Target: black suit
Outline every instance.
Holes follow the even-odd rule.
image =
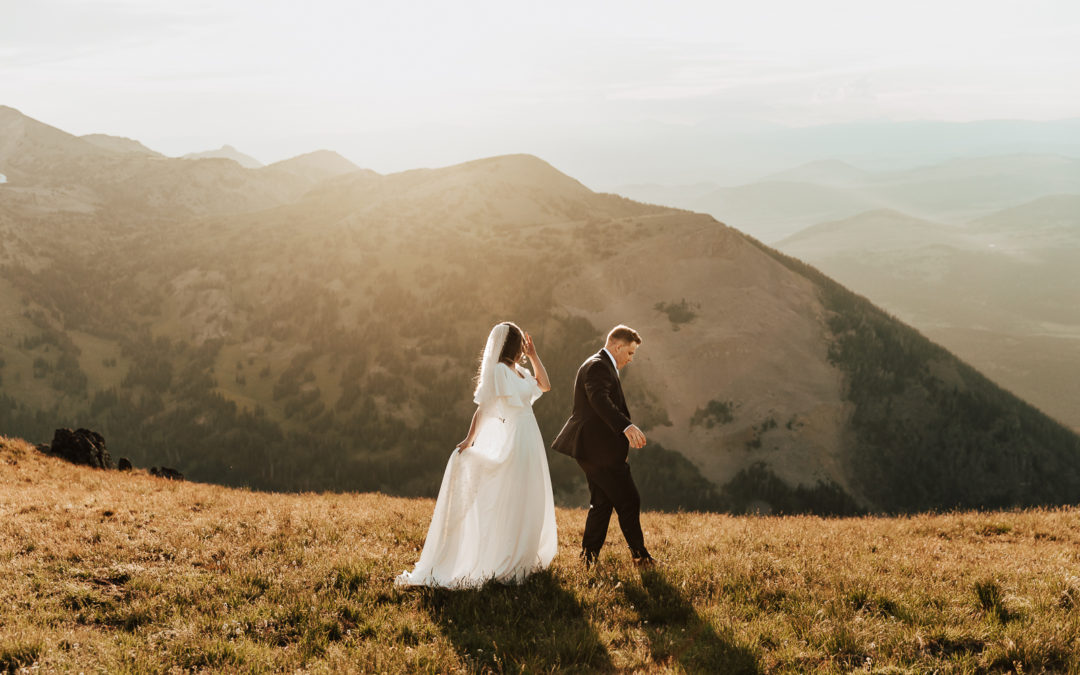
[[[604,543],[612,510],[618,514],[620,526],[634,558],[649,558],[640,524],[640,498],[627,461],[629,442],[624,433],[625,429],[632,424],[616,367],[609,356],[602,350],[584,362],[578,370],[575,382],[572,414],[552,444],[554,450],[575,458],[587,476],[590,493],[590,507],[582,543],[583,551],[587,557],[595,558]]]

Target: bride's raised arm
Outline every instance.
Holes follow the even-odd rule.
[[[532,365],[536,379],[541,391],[546,392],[550,391],[550,381],[546,370],[539,357],[535,346],[530,335],[526,332],[524,337],[525,341],[524,350]]]

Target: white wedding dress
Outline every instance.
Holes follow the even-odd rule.
[[[542,393],[534,376],[525,368],[498,363],[491,370],[491,395],[480,403],[480,416],[473,446],[452,454],[446,468],[423,550],[413,572],[403,572],[394,583],[399,586],[430,586],[450,588],[475,588],[490,580],[517,583],[535,571],[547,568],[558,550],[553,495],[544,444],[531,405]]]

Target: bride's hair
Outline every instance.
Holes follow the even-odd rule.
[[[509,327],[506,337],[499,355],[498,361],[511,366],[520,359],[524,350],[524,333],[517,325],[512,322],[502,322]],[[482,373],[483,365],[483,355],[482,353],[476,376],[474,380],[479,382]]]
[[[503,346],[499,356],[499,361],[511,365],[515,363],[520,359],[523,352],[524,344],[524,333],[517,325],[511,322],[505,322],[509,329]]]

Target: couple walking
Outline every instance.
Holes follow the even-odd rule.
[[[543,441],[531,405],[552,386],[531,337],[514,324],[506,321],[493,327],[485,347],[474,397],[477,406],[468,433],[448,461],[422,553],[413,571],[400,574],[395,583],[400,586],[477,587],[488,581],[516,582],[549,565],[558,549],[553,496]],[[551,448],[575,458],[585,473],[590,491],[590,505],[582,541],[582,557],[587,567],[597,560],[614,509],[635,563],[649,566],[654,561],[645,547],[640,522],[640,499],[627,463],[628,449],[644,447],[646,438],[631,420],[617,372],[631,362],[642,338],[635,330],[621,324],[609,332],[603,349],[582,363],[575,378],[573,411]],[[531,363],[532,372],[520,365],[524,357]]]

